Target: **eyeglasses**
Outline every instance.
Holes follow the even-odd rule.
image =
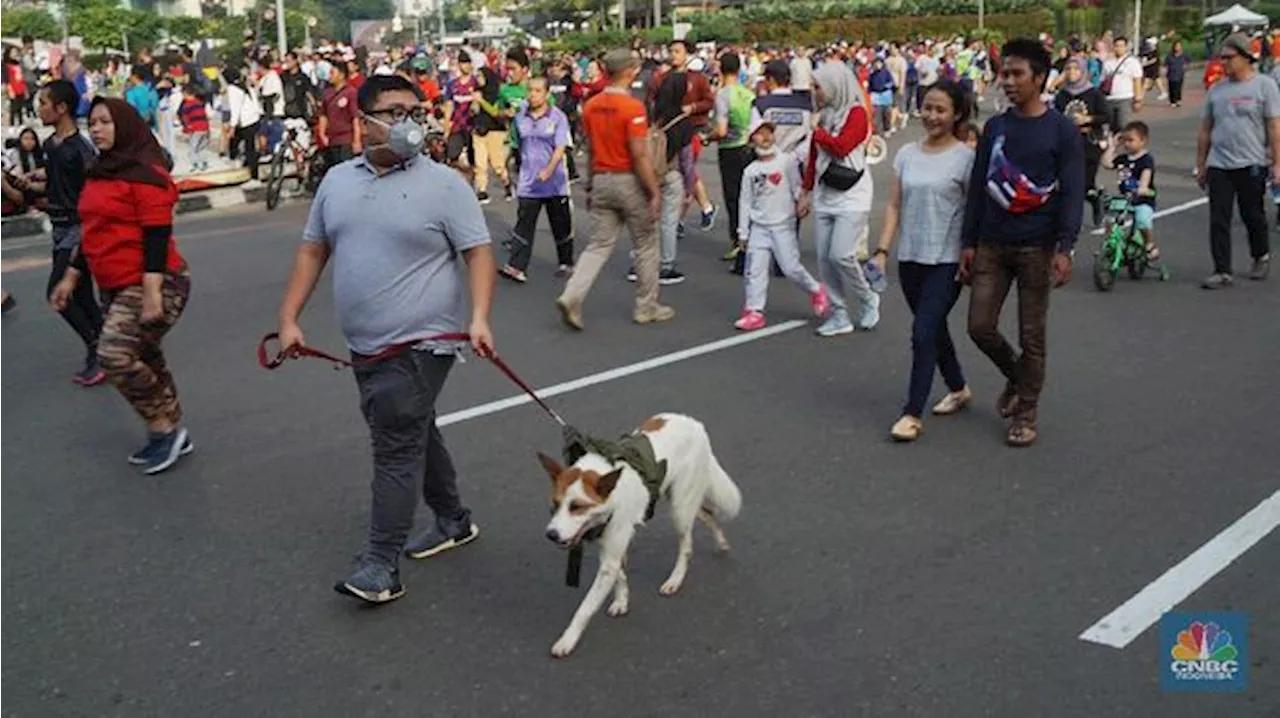
[[[421,107],[410,109],[406,109],[402,107],[393,107],[393,108],[365,113],[370,116],[384,118],[388,118],[394,123],[398,123],[409,117],[418,123],[423,123],[427,118],[427,111]]]

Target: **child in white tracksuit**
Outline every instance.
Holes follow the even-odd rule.
[[[751,140],[755,146],[757,157],[745,170],[741,183],[739,238],[747,247],[745,282],[746,299],[742,315],[733,325],[744,332],[766,327],[764,311],[766,304],[771,260],[775,260],[785,276],[810,295],[813,310],[816,316],[824,315],[830,305],[826,290],[801,264],[797,235],[797,204],[802,192],[802,179],[796,158],[789,153],[779,151],[774,143],[774,129],[772,123],[760,122],[751,129]]]

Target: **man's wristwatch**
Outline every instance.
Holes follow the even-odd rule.
[[[877,247],[874,251],[872,256],[883,255],[887,258],[888,254],[888,250],[882,247]]]

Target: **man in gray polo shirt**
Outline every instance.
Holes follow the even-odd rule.
[[[1249,278],[1262,281],[1269,274],[1270,260],[1269,237],[1265,214],[1265,197],[1268,178],[1274,177],[1280,185],[1280,88],[1273,79],[1257,72],[1249,38],[1238,33],[1227,37],[1219,51],[1226,73],[1226,79],[1213,85],[1206,99],[1198,136],[1197,177],[1200,187],[1208,189],[1210,206],[1210,237],[1213,272],[1201,285],[1207,289],[1221,289],[1233,285],[1231,237],[1232,203],[1234,197],[1247,230],[1253,265]]]
[[[461,342],[432,339],[443,334],[470,331],[472,348],[483,357],[494,352],[489,320],[496,270],[488,231],[475,195],[456,172],[421,155],[420,92],[399,76],[373,76],[360,88],[359,104],[367,148],[363,155],[329,169],[316,194],[280,313],[280,341],[285,350],[305,344],[297,320],[326,265],[332,262],[335,308],[354,360],[362,411],[371,430],[374,466],[369,544],[355,571],[334,589],[374,604],[403,596],[397,559],[402,550],[414,558],[426,558],[474,540],[479,531],[458,493],[455,468],[436,424],[435,404]],[[434,520],[423,534],[409,541],[420,486],[424,501],[434,513]],[[467,324],[464,270],[469,276],[471,315]]]

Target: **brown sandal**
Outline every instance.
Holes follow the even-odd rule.
[[[997,411],[1001,418],[1011,418],[1018,410],[1019,399],[1016,388],[1011,385],[1007,385],[1005,389],[998,398],[996,405]]]
[[[1034,421],[1023,418],[1016,418],[1010,427],[1006,438],[1006,442],[1009,446],[1016,447],[1026,447],[1031,445],[1037,440],[1037,432]]]

